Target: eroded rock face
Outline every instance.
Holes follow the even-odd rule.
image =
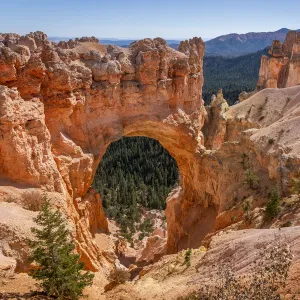
[[[71,219],[75,225],[79,250],[89,269],[98,269],[102,263],[98,260],[100,254],[92,243],[92,234],[99,230],[106,231],[107,227],[99,197],[92,191],[87,194],[97,167],[108,145],[123,136],[147,136],[158,140],[176,159],[182,178],[181,187],[183,191],[181,197],[191,201],[198,196],[194,186],[197,179],[197,169],[194,163],[195,157],[204,144],[201,128],[206,114],[201,96],[203,80],[202,63],[204,44],[200,37],[182,43],[178,52],[168,47],[163,39],[146,39],[132,43],[128,50],[113,46],[101,46],[95,38],[85,38],[56,45],[48,40],[46,35],[39,31],[23,36],[7,34],[1,36],[0,57],[0,109],[1,138],[0,143],[0,173],[6,180],[60,193],[66,197]],[[177,231],[173,231],[170,244],[175,245],[178,238]],[[170,252],[176,250],[172,245]]]
[[[257,89],[260,90],[266,88],[281,88],[294,86],[300,84],[300,34],[295,31],[290,31],[287,35],[285,40],[283,44],[278,40],[274,40],[269,52],[270,56],[271,57],[263,56],[261,60],[261,65],[259,75],[259,79],[257,85]]]

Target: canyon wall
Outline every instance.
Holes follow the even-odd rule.
[[[261,59],[261,65],[259,73],[259,79],[257,85],[257,91],[266,88],[281,88],[294,86],[300,84],[300,33],[295,31],[291,31],[287,33],[285,41],[282,43],[278,40],[273,41],[272,45],[269,51],[269,56],[263,56]]]

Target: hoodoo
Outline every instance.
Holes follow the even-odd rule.
[[[278,40],[273,41],[272,45],[269,51],[269,56],[263,56],[261,60],[261,65],[259,73],[259,79],[257,85],[257,89],[260,90],[266,88],[281,88],[294,86],[300,84],[300,32],[291,31],[287,33],[285,41],[282,43]]]

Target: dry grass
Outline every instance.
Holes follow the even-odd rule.
[[[45,202],[45,198],[43,194],[36,190],[31,189],[24,191],[21,195],[21,196],[10,194],[5,197],[4,201],[8,203],[14,203],[18,204],[24,208],[24,209],[32,211],[40,211],[42,206]]]

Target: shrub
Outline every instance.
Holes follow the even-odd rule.
[[[243,153],[242,156],[242,161],[239,163],[241,163],[244,170],[246,170],[249,166],[249,158],[247,154],[245,153]]]
[[[139,240],[141,240],[145,237],[150,235],[153,231],[154,229],[150,219],[148,218],[147,218],[139,225],[139,229],[141,232],[139,235]]]
[[[237,218],[236,216],[232,216],[231,219],[232,222],[235,222]]]
[[[120,235],[124,237],[127,241],[131,243],[133,241],[132,237],[132,233],[129,228],[125,225],[121,225],[121,230]]]
[[[79,262],[79,255],[73,253],[75,246],[71,239],[71,235],[67,228],[66,223],[61,214],[58,210],[52,210],[49,202],[47,199],[41,211],[35,219],[35,221],[38,226],[31,229],[35,237],[35,239],[28,242],[31,249],[30,261],[37,263],[37,268],[28,274],[40,282],[43,290],[48,296],[53,296],[62,299],[68,299],[77,300],[82,294],[83,290],[86,286],[91,285],[94,275],[88,272],[83,272],[84,263]]]
[[[191,257],[192,251],[193,250],[189,249],[187,251],[186,249],[185,256],[185,260],[184,262],[187,267],[190,267],[191,265]]]
[[[111,272],[109,276],[109,280],[118,284],[123,284],[130,279],[130,273],[126,270],[120,268],[116,268]]]
[[[141,223],[139,227],[140,231],[144,232],[148,234],[152,233],[154,229],[150,219],[148,218],[146,218],[143,223]]]
[[[271,137],[268,141],[268,142],[270,145],[274,144],[275,140],[272,138]]]
[[[245,203],[243,205],[243,210],[245,213],[245,219],[248,220],[249,220],[249,215],[250,203],[249,201],[245,201]]]
[[[258,176],[254,173],[252,169],[249,168],[245,170],[244,177],[245,175],[244,182],[246,184],[248,184],[251,189],[255,189],[259,182],[259,180]]]
[[[281,228],[288,227],[292,226],[292,222],[290,221],[288,221],[284,223],[280,226]]]
[[[45,203],[45,196],[38,191],[36,190],[27,190],[29,191],[25,191],[22,195],[22,204],[24,208],[33,211],[40,211]]]
[[[269,220],[273,219],[278,215],[280,211],[280,207],[281,199],[280,193],[278,188],[276,188],[272,190],[269,195],[269,200],[266,207],[266,216],[267,220]]]
[[[291,186],[291,193],[293,194],[300,195],[300,173],[297,177],[292,179]]]

